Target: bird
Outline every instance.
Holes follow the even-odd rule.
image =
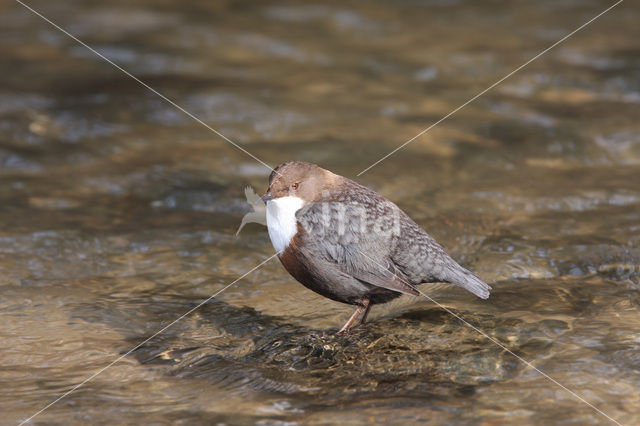
[[[421,295],[416,286],[423,283],[442,282],[455,284],[483,299],[488,299],[491,287],[471,272],[458,264],[435,240],[395,204],[380,194],[350,179],[333,173],[315,164],[299,161],[290,161],[279,165],[270,173],[267,192],[260,197],[266,203],[266,219],[269,237],[280,261],[289,274],[310,290],[332,300],[355,306],[356,310],[337,334],[347,333],[362,313],[360,324],[364,324],[372,306],[388,302],[404,294],[415,296]]]

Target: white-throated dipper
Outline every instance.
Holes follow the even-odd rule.
[[[311,163],[294,161],[281,164],[270,174],[268,191],[261,197],[267,206],[267,223],[270,239],[284,268],[303,285],[321,295],[333,300],[357,306],[356,311],[338,333],[345,333],[364,310],[363,324],[372,305],[385,303],[404,294],[416,296],[420,294],[415,288],[417,284],[432,282],[446,282],[455,284],[484,299],[488,298],[491,287],[453,260],[441,246],[396,205],[381,195],[347,178],[340,176]]]

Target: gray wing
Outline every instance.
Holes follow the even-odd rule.
[[[408,216],[406,221],[402,221],[401,238],[398,238],[391,257],[396,266],[405,274],[412,283],[431,282],[449,282],[459,286],[484,299],[488,298],[491,287],[485,283],[450,257],[440,245],[414,222]]]
[[[373,285],[413,295],[419,294],[413,286],[427,282],[448,282],[459,286],[484,299],[488,298],[491,287],[453,260],[438,243],[423,230],[396,205],[377,193],[352,181],[346,184],[355,191],[345,191],[336,199],[330,195],[321,201],[307,205],[296,214],[306,233],[314,237],[308,239],[311,247],[316,240],[318,247],[313,250],[319,256],[338,265],[348,275]]]
[[[309,256],[317,257],[319,261],[327,261],[344,273],[360,281],[379,287],[406,294],[415,295],[419,294],[409,283],[407,279],[389,258],[392,239],[389,232],[372,232],[368,226],[372,220],[370,207],[354,200],[348,201],[327,199],[307,205],[295,215],[305,232],[305,248]]]

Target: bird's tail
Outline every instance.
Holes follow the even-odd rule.
[[[458,265],[454,266],[456,267],[448,268],[444,273],[446,280],[463,288],[483,299],[487,299],[490,293],[491,287],[476,276],[471,272],[464,268]]]

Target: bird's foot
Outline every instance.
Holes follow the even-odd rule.
[[[360,323],[360,324],[364,324],[370,309],[369,299],[363,299],[363,305],[357,307],[355,311],[349,319],[344,325],[335,335],[341,336],[347,333],[349,329],[353,326],[353,324],[357,319],[360,314],[364,311],[364,314]]]

